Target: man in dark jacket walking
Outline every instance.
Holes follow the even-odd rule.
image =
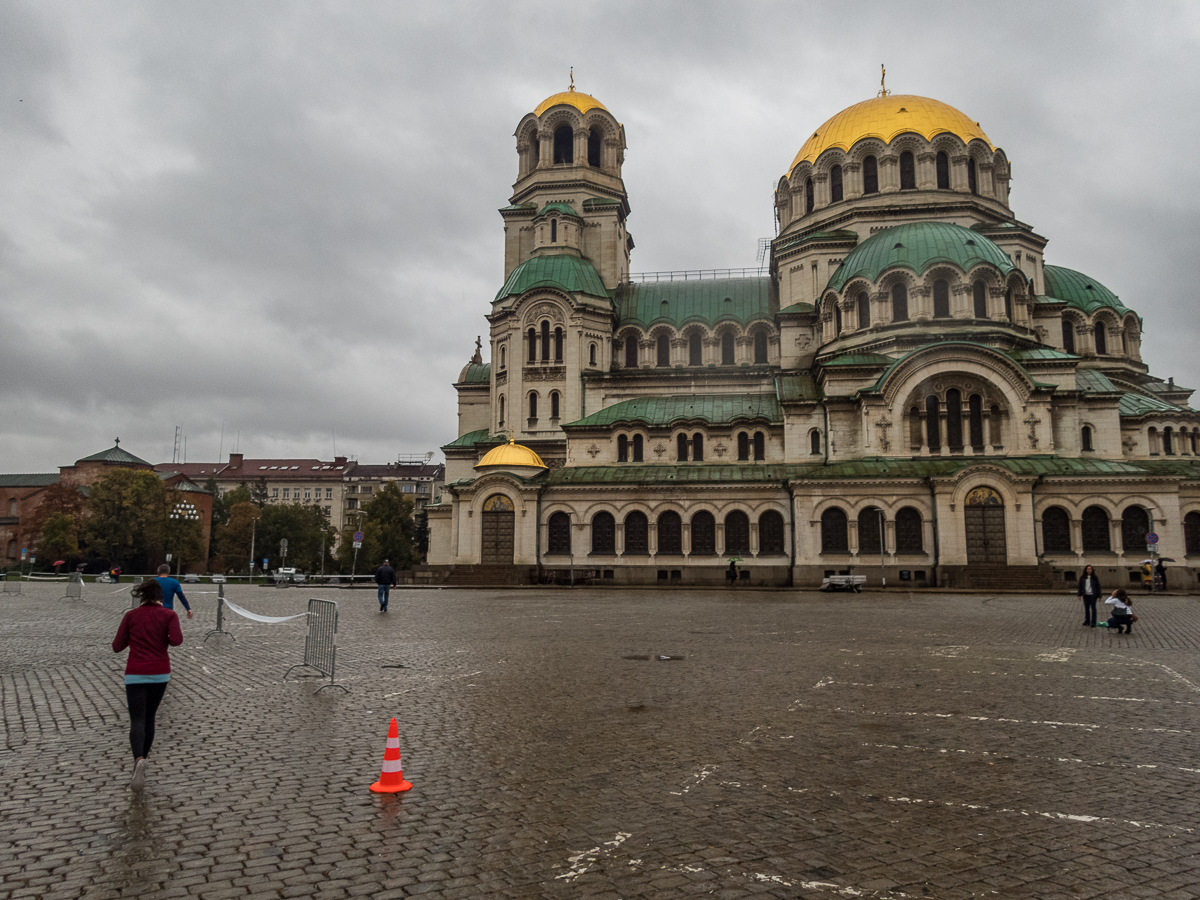
[[[385,559],[380,567],[375,571],[374,579],[378,587],[378,599],[380,606],[380,612],[387,612],[390,588],[397,583],[396,572],[390,565],[389,560]]]

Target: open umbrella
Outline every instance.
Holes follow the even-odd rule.
[[[1159,556],[1157,560],[1164,562],[1176,562],[1173,558],[1163,556]]]
[[[56,567],[65,564],[65,560],[58,560],[51,564]]]
[[[739,557],[731,557],[728,561],[732,563],[739,563],[739,562],[743,561],[743,559]]]

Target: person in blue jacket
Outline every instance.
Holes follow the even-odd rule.
[[[160,585],[162,593],[162,606],[168,609],[174,609],[174,599],[177,595],[187,613],[187,618],[193,618],[193,612],[178,580],[169,577],[170,568],[169,564],[163,564],[158,567],[156,580]]]

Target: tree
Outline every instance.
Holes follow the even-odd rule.
[[[319,571],[322,566],[322,546],[328,562],[336,537],[336,532],[317,506],[298,504],[271,504],[262,509],[262,516],[257,526],[257,556],[269,558],[276,567],[283,564],[279,541],[288,539],[286,565],[310,572]]]
[[[41,494],[40,500],[30,515],[27,525],[30,533],[37,533],[42,531],[47,520],[56,513],[66,514],[76,520],[76,528],[85,508],[86,500],[76,484],[59,482],[48,486]]]
[[[363,509],[364,515],[361,519],[361,529],[364,533],[363,545],[359,553],[360,571],[371,571],[388,558],[395,569],[410,569],[418,558],[415,541],[416,533],[412,500],[404,495],[397,484],[388,482]],[[338,554],[344,568],[348,572],[350,559],[353,553],[352,543],[344,539]]]
[[[121,468],[105,475],[90,486],[83,532],[88,555],[93,559],[130,570],[150,571],[163,558],[168,518],[167,491],[156,472]]]
[[[262,510],[248,499],[231,504],[227,522],[217,527],[214,542],[218,549],[217,553],[225,559],[227,564],[231,561],[236,561],[232,567],[238,572],[249,571],[252,537],[257,539],[257,532],[253,522],[262,516]],[[259,544],[253,548],[256,552],[263,544]],[[237,492],[230,492],[229,496]]]
[[[63,559],[72,563],[79,555],[77,532],[78,523],[75,517],[63,512],[54,512],[43,524],[37,544],[37,553],[49,561]]]

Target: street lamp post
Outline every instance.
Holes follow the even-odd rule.
[[[186,501],[181,501],[176,503],[170,515],[170,519],[181,521],[199,521],[202,517],[199,511],[195,505]],[[180,575],[182,560],[182,553],[177,560],[177,568],[176,577]]]
[[[881,568],[881,582],[883,587],[886,587],[885,560],[885,526],[884,515],[882,509],[878,509],[880,538]]]
[[[250,552],[248,584],[252,584],[255,553],[255,538],[256,524],[259,517],[252,517],[252,536]]]

